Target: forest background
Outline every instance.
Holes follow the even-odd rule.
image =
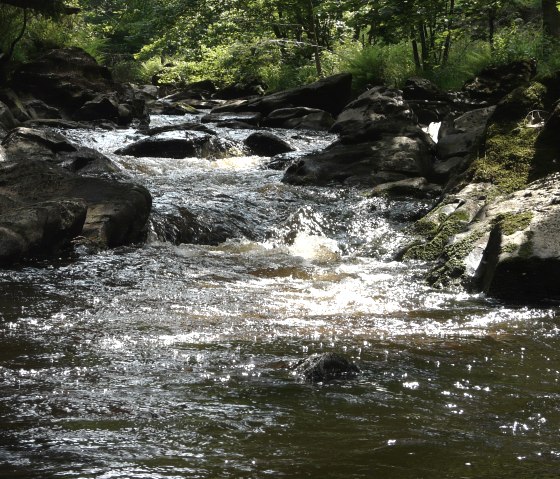
[[[50,48],[79,46],[111,68],[117,81],[149,83],[156,77],[161,84],[181,85],[208,79],[222,86],[234,83],[260,83],[268,91],[275,91],[314,81],[321,77],[342,72],[352,72],[357,91],[378,84],[401,86],[408,77],[419,75],[430,79],[444,89],[457,89],[468,79],[487,66],[507,63],[519,59],[534,58],[538,63],[539,74],[544,75],[560,69],[560,2],[551,0],[181,0],[0,0],[0,62],[4,69],[35,57]]]

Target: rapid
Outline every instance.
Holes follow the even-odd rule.
[[[240,146],[237,156],[214,159],[133,158],[112,153],[118,148],[144,137],[132,130],[64,130],[70,139],[105,153],[135,180],[152,191],[154,206],[147,244],[96,252],[78,246],[73,256],[0,270],[0,477],[129,479],[198,478],[555,478],[560,476],[560,309],[554,304],[529,307],[504,304],[456,289],[431,289],[422,279],[430,264],[392,260],[409,239],[404,228],[430,208],[430,201],[368,197],[366,191],[349,187],[300,187],[281,183],[282,172],[264,167],[271,159],[246,155]],[[312,353],[337,351],[354,360],[362,372],[356,379],[315,384],[302,383],[291,366]],[[327,146],[335,137],[320,132],[273,130],[296,147],[300,154]],[[168,241],[184,217],[197,219],[191,244]],[[217,128],[222,136],[237,145],[252,131]],[[159,127],[173,121],[169,117],[153,117],[152,124]]]

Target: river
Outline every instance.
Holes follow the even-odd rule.
[[[370,198],[358,189],[295,187],[281,183],[282,172],[264,168],[267,158],[247,156],[213,160],[191,158],[182,160],[122,157],[111,152],[143,136],[133,131],[72,130],[64,132],[70,138],[109,154],[127,173],[150,189],[154,198],[152,229],[146,244],[96,252],[79,247],[73,256],[0,271],[0,478],[125,479],[194,478],[560,478],[560,309],[554,305],[529,307],[508,305],[453,289],[435,290],[421,280],[430,264],[394,262],[392,257],[406,241],[405,226],[430,207],[429,202]],[[353,380],[306,384],[293,374],[293,364],[313,353],[332,351],[344,354],[357,363],[362,373]],[[168,219],[186,212],[197,218],[208,244],[173,244],[162,237]],[[326,146],[334,138],[311,132],[278,131],[302,152]],[[220,134],[234,142],[244,139],[251,131],[221,130]],[[153,123],[160,126],[174,120],[155,116]]]

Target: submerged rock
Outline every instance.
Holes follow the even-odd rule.
[[[355,364],[345,357],[339,354],[330,352],[331,353],[315,354],[300,362],[295,369],[296,374],[306,382],[312,383],[323,382],[338,379],[351,379],[361,372]]]

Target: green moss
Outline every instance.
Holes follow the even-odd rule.
[[[451,237],[462,231],[466,226],[470,220],[469,215],[464,211],[456,211],[448,216],[437,229],[430,241],[424,244],[411,247],[404,255],[404,259],[413,259],[429,261],[435,260],[443,253],[444,249]]]
[[[516,123],[494,124],[489,127],[486,142],[485,153],[476,160],[471,167],[472,179],[477,182],[488,182],[494,184],[497,188],[499,193],[509,193],[523,188],[528,184],[536,149],[535,144],[538,134],[537,129],[520,126]]]
[[[498,215],[494,222],[495,225],[499,225],[501,229],[502,235],[508,236],[513,234],[518,231],[526,229],[529,225],[533,218],[533,213],[529,211],[525,212],[519,213],[506,213]]]
[[[540,129],[525,126],[525,118],[530,111],[544,109],[547,88],[540,83],[536,82],[525,88],[519,88],[510,93],[499,105],[492,119],[487,131],[484,152],[474,161],[469,170],[468,179],[475,182],[488,182],[496,186],[496,194],[506,194],[523,188],[534,179],[531,174],[534,169],[536,154],[536,142]]]
[[[432,269],[428,275],[427,279],[430,284],[435,287],[441,287],[448,284],[454,279],[460,278],[465,272],[466,268],[464,260],[472,250],[475,244],[483,235],[483,231],[474,231],[466,237],[459,241],[445,247],[442,256],[445,260],[443,263]]]
[[[512,254],[516,252],[519,248],[517,245],[513,244],[509,244],[502,247],[501,250],[502,253],[507,253]]]
[[[417,221],[412,228],[414,233],[425,237],[430,238],[434,237],[437,233],[439,225],[435,222],[425,217]]]

